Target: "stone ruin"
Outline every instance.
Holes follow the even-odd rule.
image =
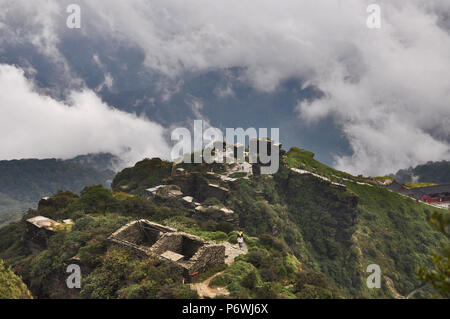
[[[64,228],[64,225],[73,225],[73,221],[70,219],[66,219],[61,223],[46,217],[42,216],[36,216],[26,220],[26,239],[30,240],[30,241],[43,246],[46,246],[47,237],[48,238],[59,230]]]
[[[220,205],[216,205],[206,206],[200,205],[195,207],[194,213],[189,216],[199,221],[205,221],[212,220],[218,223],[228,223],[232,225],[235,229],[239,228],[239,219],[237,215],[233,210],[229,209],[224,206]]]
[[[131,249],[141,257],[152,256],[156,256],[173,262],[183,270],[184,276],[187,280],[191,280],[195,276],[216,266],[223,264],[225,260],[225,246],[206,241],[199,237],[184,232],[180,232],[175,229],[141,219],[130,223],[122,227],[110,236],[109,240],[118,245]]]
[[[46,217],[42,216],[35,216],[35,217],[28,219],[27,220],[28,223],[34,227],[38,229],[42,229],[46,230],[50,232],[56,232],[56,231],[61,225],[60,223]]]
[[[181,196],[190,196],[201,202],[209,198],[214,197],[221,201],[223,201],[227,199],[230,193],[229,189],[219,185],[221,179],[217,176],[214,176],[215,182],[213,183],[208,179],[202,176],[202,174],[197,172],[191,172],[181,176],[170,177],[170,185],[166,185],[181,192],[176,195]],[[147,192],[156,194],[161,192],[161,190],[166,186],[162,185],[146,190]],[[213,176],[208,173],[209,178]]]

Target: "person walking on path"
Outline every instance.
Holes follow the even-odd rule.
[[[239,245],[239,249],[242,249],[244,240],[243,236],[243,232],[241,230],[238,234],[237,240]]]

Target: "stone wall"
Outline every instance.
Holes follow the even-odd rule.
[[[146,220],[137,220],[139,221],[134,221],[125,225],[112,234],[109,238],[109,240],[118,245],[135,251],[140,256],[146,256],[152,254],[150,247],[162,237],[164,233],[172,233],[176,232],[176,229],[157,224]]]
[[[206,241],[199,237],[183,232],[178,232],[174,229],[150,222],[146,220],[140,220],[128,224],[122,227],[110,236],[109,238],[112,243],[131,250],[138,256],[144,257],[152,255],[156,256],[160,256],[167,251],[171,251],[183,255],[184,258],[174,263],[184,270],[186,276],[193,273],[200,272],[204,272],[211,268],[224,263],[225,259],[225,246]],[[143,241],[147,245],[140,245]]]
[[[140,244],[144,242],[151,246],[157,241],[162,234],[176,232],[176,229],[157,224],[146,220],[138,220],[127,224],[115,232],[110,237],[136,244]]]
[[[182,248],[181,253],[182,254],[188,259],[195,255],[199,249],[205,245],[205,242],[199,240],[195,238],[191,238],[188,236],[183,236]]]
[[[171,183],[179,186],[183,194],[194,197],[196,200],[203,201],[209,198],[214,197],[222,201],[224,201],[229,195],[229,190],[218,185],[212,186],[208,180],[197,173],[193,172],[194,173],[189,173],[183,176],[177,176],[172,178]],[[219,180],[218,180],[213,183],[219,183]]]
[[[221,201],[225,201],[229,195],[229,190],[216,184],[209,184],[205,185],[202,185],[201,193],[204,194],[205,199],[208,198],[214,197]]]
[[[175,233],[168,233],[163,235],[152,247],[152,252],[159,255],[169,250],[185,256],[185,260],[191,258],[202,247],[207,243],[200,238],[186,233],[180,232]]]
[[[32,224],[27,222],[26,225],[26,229],[25,238],[30,241],[40,246],[45,247],[47,246],[47,239],[54,234],[54,232],[46,229],[44,228],[39,228]]]
[[[127,241],[131,243],[138,244],[141,242],[143,235],[140,230],[138,226],[138,221],[128,224],[117,233],[114,237],[121,240]]]
[[[201,247],[196,254],[191,258],[186,266],[190,273],[201,272],[199,273],[205,272],[212,268],[223,264],[225,259],[225,246],[221,245],[212,244]]]
[[[177,233],[171,234],[170,232],[169,234],[165,234],[151,247],[151,251],[155,254],[160,255],[169,250],[178,253],[182,250],[183,236]]]
[[[232,224],[235,228],[239,228],[239,219],[237,214],[231,211],[229,211],[233,213],[228,213],[226,207],[212,206],[207,207],[203,206],[199,206],[195,208],[195,212],[191,214],[190,218],[191,217],[201,222],[208,221],[212,221],[217,223],[224,222]]]
[[[116,238],[111,238],[110,236],[110,241],[115,245],[121,248],[130,249],[128,250],[132,251],[135,256],[142,257],[147,257],[153,254],[152,253],[150,249],[150,248],[134,244],[127,241],[118,239]]]

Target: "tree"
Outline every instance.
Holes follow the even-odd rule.
[[[10,267],[6,266],[2,260],[0,260],[0,299],[33,299],[31,294],[24,283],[22,282],[21,278],[14,274]]]
[[[81,193],[80,202],[87,214],[88,213],[96,213],[105,214],[108,209],[115,209],[116,202],[112,195],[111,191],[102,187],[101,185],[96,185],[94,186],[86,187]]]
[[[253,289],[256,287],[258,280],[256,273],[256,271],[252,271],[245,276],[242,281],[242,286],[249,289]]]
[[[441,249],[432,254],[432,259],[434,267],[430,269],[423,267],[419,269],[419,276],[431,285],[445,297],[450,298],[450,246],[448,241],[449,237],[450,217],[450,213],[433,212],[429,218],[429,222],[431,226],[446,236],[447,242],[441,246]]]

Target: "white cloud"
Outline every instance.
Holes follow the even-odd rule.
[[[449,158],[450,124],[449,90],[450,76],[450,34],[442,26],[442,13],[449,9],[446,3],[420,0],[406,2],[378,1],[382,9],[382,30],[371,30],[366,27],[367,7],[371,2],[358,0],[280,1],[275,4],[271,1],[242,1],[212,2],[208,0],[196,0],[183,3],[176,1],[134,1],[130,4],[119,1],[109,1],[106,8],[102,2],[89,3],[94,12],[102,12],[114,26],[110,28],[142,47],[146,52],[146,63],[151,68],[173,76],[185,71],[200,71],[237,66],[246,68],[244,79],[258,89],[269,91],[274,90],[282,80],[294,77],[306,79],[325,93],[325,98],[309,103],[300,103],[298,109],[301,120],[316,121],[331,115],[342,128],[354,152],[352,156],[336,158],[336,167],[353,173],[380,174],[426,161]]]
[[[37,52],[50,58],[54,66],[71,87],[81,87],[83,84],[83,80],[73,76],[71,73],[70,68],[63,54],[59,51],[58,46],[60,42],[60,33],[64,30],[65,24],[65,6],[61,5],[58,1],[28,1],[20,0],[16,1],[0,0],[0,47],[5,47],[9,45],[18,46],[31,45],[36,48]],[[24,63],[29,63],[29,61],[20,61]],[[60,88],[64,92],[67,88]],[[62,92],[53,92],[59,94]]]
[[[353,173],[380,174],[391,172],[431,160],[450,159],[450,91],[448,87],[450,80],[450,36],[436,24],[436,15],[426,14],[418,6],[405,4],[399,7],[386,10],[382,29],[366,35],[366,39],[361,38],[354,42],[354,52],[347,52],[344,63],[337,61],[330,71],[316,78],[315,84],[326,93],[326,97],[312,102],[301,102],[298,106],[301,118],[311,121],[316,121],[331,114],[341,126],[349,141],[354,152],[352,156],[336,157],[336,167]],[[352,65],[348,66],[346,60],[351,61]]]
[[[449,159],[450,142],[450,115],[448,82],[450,84],[450,37],[448,17],[450,13],[450,5],[444,0],[377,1],[382,11],[382,27],[379,31],[366,28],[367,6],[374,1],[348,0],[287,0],[275,2],[271,0],[231,0],[225,1],[193,0],[184,2],[175,0],[101,0],[97,1],[79,1],[82,9],[82,33],[88,37],[100,37],[141,47],[145,51],[147,67],[175,78],[186,72],[205,71],[239,66],[246,70],[241,79],[264,91],[276,90],[281,81],[294,77],[304,79],[324,92],[324,98],[308,103],[298,103],[300,121],[314,122],[332,115],[350,142],[354,155],[347,157],[336,157],[336,167],[356,173],[381,174],[429,160]],[[52,10],[43,11],[41,19],[46,22],[40,36],[52,43],[57,42],[57,38],[45,30],[61,30],[59,37],[68,32],[63,25],[55,29],[55,21],[64,22],[55,11],[51,5]],[[28,5],[30,1],[18,1],[18,6]],[[38,38],[37,43],[48,43]],[[61,3],[62,9],[68,1]]]
[[[100,100],[92,91],[86,90],[79,92],[72,92],[70,96],[71,104],[70,106],[46,96],[39,95],[34,89],[32,84],[26,79],[22,70],[12,66],[0,64],[0,87],[2,91],[0,95],[0,158],[4,159],[27,158],[68,158],[81,154],[100,152],[107,152],[120,156],[128,166],[145,157],[158,156],[168,158],[170,150],[163,136],[164,130],[161,126],[146,119],[111,108]]]

